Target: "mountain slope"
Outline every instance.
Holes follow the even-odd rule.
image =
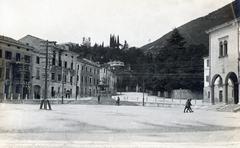
[[[208,16],[201,17],[185,24],[179,27],[178,29],[180,33],[186,40],[188,45],[193,44],[204,44],[207,48],[208,46],[209,38],[205,31],[211,28],[229,21],[233,20],[235,16],[234,17],[233,9],[236,9],[236,1],[232,3],[227,5],[207,15]],[[167,40],[170,36],[172,32],[171,30],[170,32],[166,34],[159,39],[153,42],[142,47],[140,48],[145,51],[144,52],[148,53],[149,52],[154,54],[155,53],[159,51],[165,44]]]

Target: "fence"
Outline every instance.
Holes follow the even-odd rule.
[[[143,102],[143,98],[146,105],[164,106],[173,105],[182,105],[182,106],[186,104],[187,99],[183,98],[177,98],[179,99],[173,98],[169,98],[154,96],[150,95],[146,93],[122,93],[117,96],[113,96],[113,99],[117,99],[115,98],[120,97],[120,100],[123,101],[134,102],[140,104]],[[203,103],[203,99],[192,98],[192,104],[195,105],[207,105],[204,101]]]

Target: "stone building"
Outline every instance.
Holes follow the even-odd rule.
[[[210,49],[209,53],[210,67],[210,73],[209,77],[210,77],[211,99],[212,104],[218,103],[235,104],[239,104],[239,78],[240,74],[239,59],[240,59],[239,55],[240,29],[239,30],[240,20],[236,19],[221,25],[215,27],[207,31],[209,34],[209,43]]]
[[[116,89],[117,77],[114,73],[110,68],[108,65],[105,65],[101,67],[100,72],[100,80],[99,87],[102,89],[99,89],[105,93],[111,94],[115,94],[116,93]]]
[[[46,49],[48,45],[48,48],[48,85],[47,89],[48,91],[48,98],[73,98],[76,94],[76,87],[73,87],[76,83],[75,79],[76,75],[76,71],[77,55],[69,50],[66,46],[56,44],[56,42],[48,42],[45,40],[29,35],[26,36],[19,40],[20,41],[33,47],[34,47],[32,59],[33,59],[33,81],[32,85],[33,91],[32,96],[34,99],[38,99],[43,98],[44,93],[45,89],[44,83],[45,77],[46,53]]]
[[[1,91],[0,95],[1,99],[29,99],[32,92],[31,86],[32,84],[31,78],[32,74],[31,72],[32,64],[31,55],[32,57],[32,52],[33,48],[27,45],[25,45],[11,38],[3,36],[0,36],[0,81],[1,79],[0,86]]]
[[[58,44],[54,41],[48,41],[29,35],[28,35],[17,41],[7,37],[0,36],[0,98],[4,99],[43,99],[45,94],[45,76],[48,82],[47,89],[47,97],[53,99],[78,99],[81,97],[98,96],[98,86],[100,79],[100,66],[92,61],[82,58],[76,53],[69,50],[69,46],[62,44]],[[45,74],[46,58],[48,61],[47,72],[47,76]]]
[[[77,80],[79,80],[78,82],[77,91],[78,89],[77,94],[79,93],[79,96],[82,97],[90,96],[94,96],[98,95],[98,85],[100,77],[99,76],[100,70],[99,72],[100,67],[99,64],[96,63],[84,58],[78,58],[77,61],[78,61],[79,69],[79,76]]]

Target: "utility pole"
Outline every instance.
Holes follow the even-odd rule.
[[[76,99],[75,97],[76,101],[79,94],[78,81],[79,83],[80,78],[78,74],[80,73],[78,73],[80,68],[78,64],[76,62],[75,64],[75,70],[77,70],[76,74],[77,72],[76,79]]]
[[[44,107],[44,109],[47,110],[49,109],[47,108],[48,106],[50,111],[51,110],[51,106],[49,100],[47,99],[48,97],[48,93],[47,95],[48,91],[48,46],[49,42],[48,40],[44,43],[46,43],[46,57],[45,61],[46,59],[45,68],[45,87],[44,94],[44,98],[41,102],[40,107],[41,110],[43,105]]]
[[[62,98],[61,103],[64,104],[64,84],[65,78],[63,64],[62,67]]]
[[[144,77],[143,79],[143,83],[142,87],[143,93],[143,103],[142,101],[143,104],[141,105],[145,106],[145,102],[144,93],[145,86],[144,88]]]

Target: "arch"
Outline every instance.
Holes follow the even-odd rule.
[[[212,78],[211,85],[214,86],[215,84],[215,82],[219,77],[221,82],[220,82],[222,85],[222,77],[218,74],[214,75],[214,77]]]
[[[34,99],[40,99],[41,97],[41,87],[38,85],[34,85]]]
[[[221,86],[222,84],[222,78],[219,74],[215,74],[217,75],[214,75],[212,79],[210,85],[211,83],[211,100],[212,104],[215,104],[215,89],[214,91],[215,86],[215,82],[219,77],[220,83]]]
[[[234,104],[238,104],[239,102],[239,92],[238,88],[239,88],[237,75],[233,72],[229,72],[226,77],[225,80],[226,87],[225,90],[226,93],[225,94],[226,103],[228,103],[228,81],[231,80],[233,84],[233,94]]]

